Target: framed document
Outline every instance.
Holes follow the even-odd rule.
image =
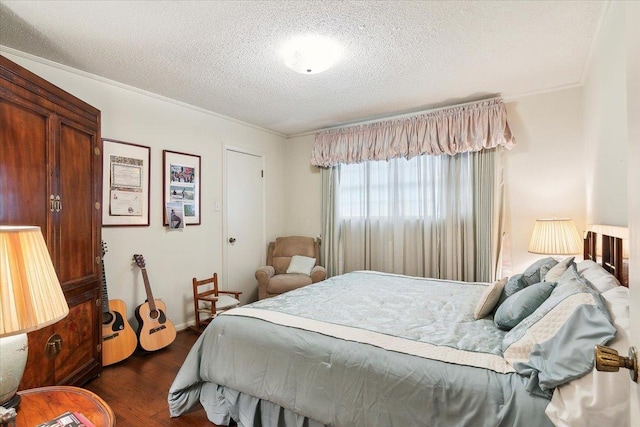
[[[149,192],[150,174],[150,148],[142,145],[107,139],[103,139],[103,190],[102,223],[103,227],[116,226],[149,226],[149,218],[150,196]]]
[[[201,160],[200,156],[166,150],[163,150],[163,188],[164,200],[163,207],[164,225],[172,228],[172,223],[167,213],[167,206],[178,206],[175,204],[182,204],[184,219],[183,226],[196,225],[200,225],[200,199],[201,193],[200,182]]]

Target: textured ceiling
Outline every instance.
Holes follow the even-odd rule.
[[[352,122],[379,118],[499,95],[511,97],[580,84],[607,1],[185,1],[0,1],[0,44],[24,52],[287,135],[292,135]],[[278,54],[281,44],[293,36],[310,33],[334,37],[344,48],[342,60],[323,74],[300,75],[285,67]]]

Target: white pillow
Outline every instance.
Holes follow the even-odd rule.
[[[595,288],[601,293],[605,292],[611,289],[621,286],[618,280],[613,275],[608,272],[599,264],[591,260],[585,260],[580,262],[576,265],[578,273],[585,279]]]
[[[625,368],[617,372],[599,372],[594,369],[584,376],[556,388],[550,403],[546,409],[546,413],[555,426],[562,427],[598,427],[611,425],[613,419],[616,425],[629,426],[629,373]],[[628,288],[619,286],[600,294],[604,299],[617,331],[615,338],[606,345],[615,349],[623,356],[627,356],[629,345],[629,303]]]
[[[479,300],[474,313],[474,319],[482,319],[493,311],[501,295],[502,291],[509,278],[505,277],[487,286]]]
[[[316,263],[316,259],[304,256],[294,255],[291,259],[290,263],[286,272],[289,273],[297,273],[301,274],[310,275],[312,270]]]
[[[573,262],[576,257],[567,257],[548,270],[548,271],[543,277],[543,281],[548,282],[557,282],[558,280],[564,273]]]

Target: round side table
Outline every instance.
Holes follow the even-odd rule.
[[[96,394],[88,390],[70,386],[50,386],[19,391],[22,400],[18,408],[16,420],[16,427],[33,427],[50,420],[66,412],[79,412],[83,415],[97,427],[110,427],[116,425],[115,415],[110,407]]]

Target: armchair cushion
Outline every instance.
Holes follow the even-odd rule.
[[[270,279],[267,288],[267,292],[270,294],[279,294],[312,284],[312,278],[308,275],[296,273],[289,273],[287,274],[282,274],[276,275]]]

